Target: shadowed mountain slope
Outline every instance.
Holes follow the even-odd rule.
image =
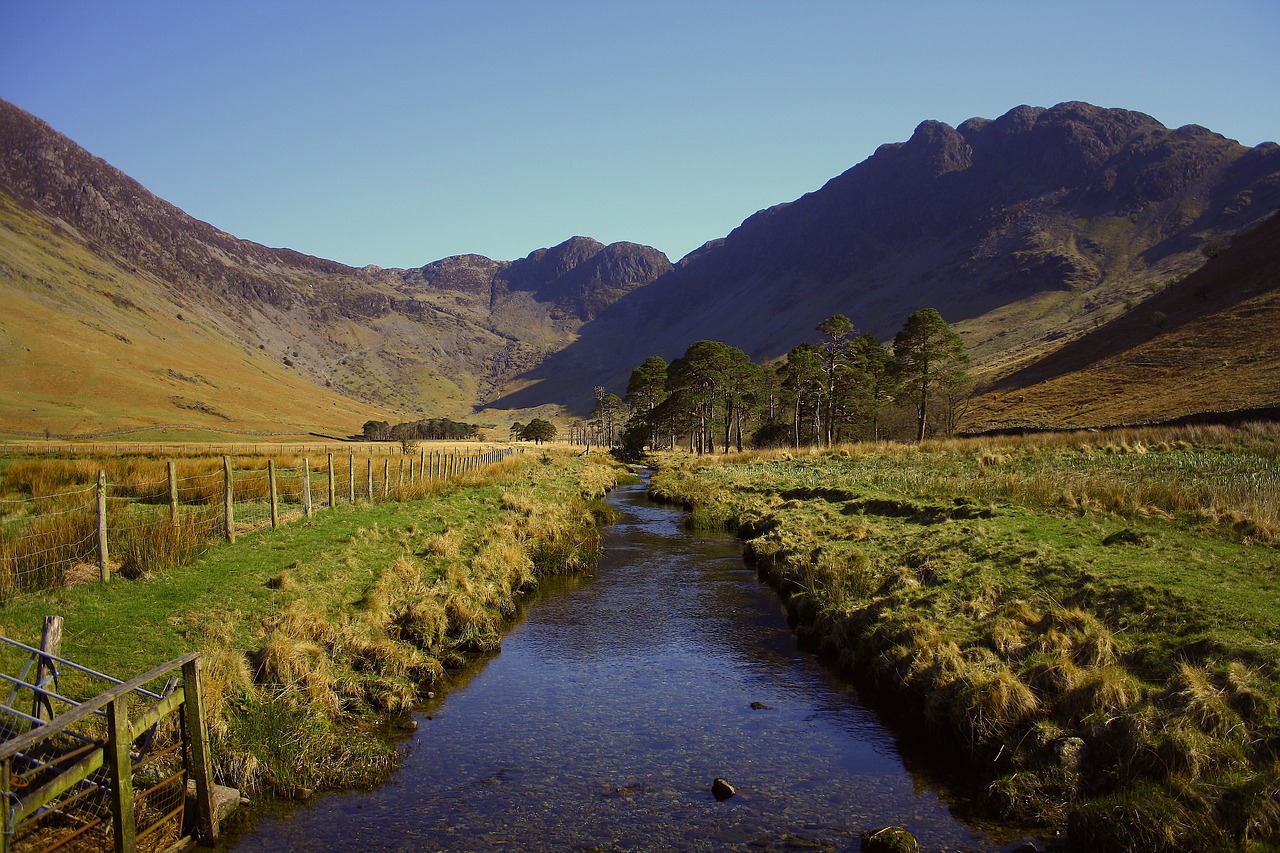
[[[1280,406],[1280,217],[1278,213],[1219,253],[1202,268],[1151,297],[1127,313],[1059,349],[1047,357],[998,381],[975,401],[971,421],[993,430],[1029,426],[1063,428],[1169,420],[1195,414],[1255,411]]]
[[[685,257],[671,274],[617,301],[580,330],[580,339],[530,374],[533,385],[495,404],[520,406],[537,399],[589,406],[583,392],[595,385],[623,388],[630,368],[652,353],[672,359],[697,339],[717,339],[740,347],[756,358],[776,357],[814,335],[814,327],[833,312],[847,314],[859,328],[887,341],[915,308],[934,306],[963,333],[981,378],[995,378],[1032,363],[1202,265],[1204,244],[1246,230],[1280,207],[1280,147],[1270,142],[1251,149],[1195,125],[1172,130],[1141,113],[1067,102],[1050,109],[1021,106],[994,120],[972,119],[955,128],[933,121],[923,122],[908,141],[881,146],[871,157],[797,201],[762,210],[728,235]]]

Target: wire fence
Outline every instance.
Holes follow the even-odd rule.
[[[398,501],[423,497],[435,485],[507,458],[517,451],[509,447],[466,452],[420,450],[395,456],[327,453],[316,461],[307,456],[234,462],[232,457],[151,461],[147,463],[94,467],[94,460],[45,461],[10,464],[4,479],[4,489],[24,496],[0,500],[0,602],[35,591],[110,579],[114,575],[133,578],[189,561],[215,540],[235,541],[237,535],[266,527],[275,527],[337,505],[361,502]]]

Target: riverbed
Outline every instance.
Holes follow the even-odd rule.
[[[239,851],[302,849],[513,851],[783,850],[811,844],[814,849],[858,850],[860,833],[888,825],[906,826],[927,850],[1000,850],[1012,839],[963,823],[924,767],[907,768],[896,736],[811,655],[798,649],[778,599],[742,561],[736,540],[683,530],[683,512],[647,501],[642,485],[617,490],[610,498],[622,519],[605,530],[602,558],[591,576],[547,582],[503,641],[502,652],[471,672],[469,681],[420,714],[400,771],[376,791],[327,794],[283,816],[263,818],[230,848]],[[737,795],[719,802],[710,789],[718,777],[732,783]]]

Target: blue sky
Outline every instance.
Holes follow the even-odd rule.
[[[995,117],[1022,103],[1046,107],[1070,99],[1147,112],[1170,127],[1198,123],[1248,145],[1280,139],[1280,4],[1277,0],[1018,2],[651,0],[644,2],[379,2],[0,0],[0,96],[33,113],[178,207],[239,237],[358,265],[409,267],[463,252],[509,261],[576,235],[652,244],[676,259],[708,240],[723,236],[756,210],[800,196],[869,156],[882,143],[904,140],[926,118],[956,125],[971,116]]]

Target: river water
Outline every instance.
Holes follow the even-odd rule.
[[[242,852],[294,849],[505,851],[783,850],[811,844],[819,849],[859,850],[859,833],[891,824],[909,828],[925,850],[998,850],[1003,843],[957,819],[934,785],[906,768],[895,737],[813,658],[798,650],[776,596],[743,563],[735,540],[683,531],[683,512],[649,502],[639,486],[620,489],[610,497],[623,519],[605,530],[603,555],[592,577],[550,581],[504,640],[502,651],[420,716],[401,770],[378,790],[325,795],[284,816],[264,818],[231,848]],[[719,803],[709,789],[718,776],[736,786],[737,795]]]

